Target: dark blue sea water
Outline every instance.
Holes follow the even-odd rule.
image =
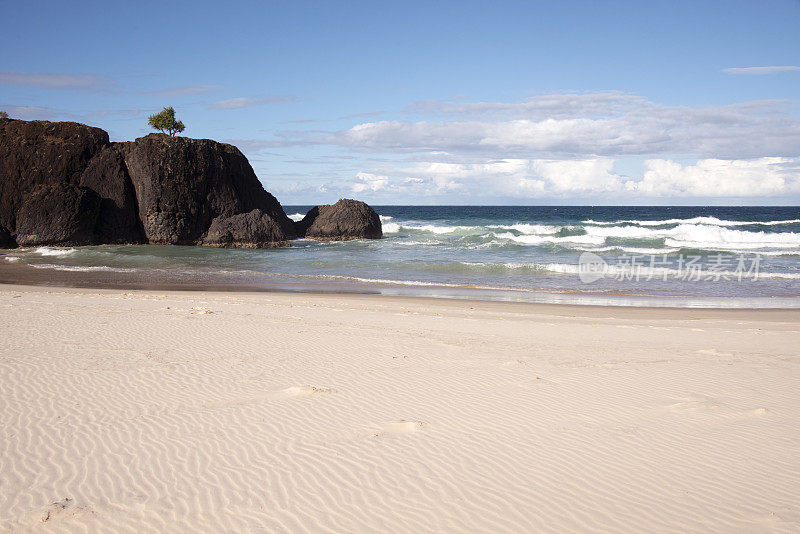
[[[4,260],[44,269],[98,271],[126,273],[167,273],[205,281],[224,280],[245,284],[291,284],[298,287],[366,288],[388,293],[526,300],[570,301],[589,296],[652,303],[652,297],[668,297],[688,305],[711,305],[731,297],[759,300],[800,296],[800,207],[607,207],[377,206],[383,223],[384,239],[377,241],[321,242],[298,240],[290,248],[273,250],[228,250],[198,247],[136,246],[109,246],[68,249],[43,248],[11,251]],[[286,213],[298,220],[311,206],[287,206]]]

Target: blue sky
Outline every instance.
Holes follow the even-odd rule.
[[[350,196],[378,204],[798,204],[800,193],[800,1],[773,0],[745,2],[442,2],[438,3],[326,2],[96,2],[70,3],[2,1],[3,29],[0,38],[0,108],[17,118],[79,121],[105,128],[116,141],[148,134],[147,116],[169,104],[188,127],[183,135],[229,141],[242,148],[265,186],[285,204],[312,204]]]

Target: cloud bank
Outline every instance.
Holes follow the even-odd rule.
[[[701,159],[694,164],[682,164],[672,160],[657,158],[645,160],[643,177],[630,177],[615,171],[615,159],[599,157],[579,160],[507,159],[478,163],[421,162],[383,170],[383,174],[359,172],[350,186],[350,192],[378,198],[399,194],[413,196],[433,197],[454,194],[467,198],[503,197],[516,199],[535,198],[567,199],[574,198],[591,198],[597,200],[625,198],[745,198],[800,194],[800,158],[785,158],[769,157],[746,160]]]
[[[387,153],[419,153],[442,152],[455,155],[483,155],[489,157],[524,157],[573,159],[589,156],[637,156],[659,154],[689,154],[704,158],[736,159],[769,156],[800,157],[800,120],[789,113],[791,103],[784,101],[761,101],[701,108],[659,105],[637,96],[618,93],[555,94],[532,98],[520,103],[463,103],[429,102],[417,105],[415,109],[436,116],[435,120],[365,122],[346,130],[323,136],[307,136],[318,143],[335,145],[363,151]]]
[[[419,102],[407,107],[405,114],[418,116],[416,120],[390,120],[359,123],[346,130],[329,132],[311,131],[282,132],[271,142],[242,142],[252,149],[280,146],[332,146],[350,154],[363,154],[360,167],[331,188],[378,202],[426,198],[480,202],[488,198],[585,200],[614,203],[664,198],[687,199],[717,198],[738,199],[781,197],[800,198],[800,121],[788,101],[771,100],[702,107],[660,105],[637,95],[613,91],[597,93],[567,93],[536,96],[520,102]],[[641,169],[631,173],[631,166]]]

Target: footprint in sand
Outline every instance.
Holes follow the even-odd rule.
[[[15,527],[32,527],[40,523],[52,523],[58,521],[77,517],[85,515],[94,515],[95,511],[88,507],[82,506],[76,506],[74,500],[70,496],[45,506],[34,510],[11,522],[10,526]]]
[[[772,412],[764,407],[743,410],[709,397],[693,396],[681,399],[681,402],[674,403],[667,406],[667,410],[675,412],[715,413],[721,416],[734,417],[762,417],[770,415]]]
[[[43,510],[41,521],[46,522],[55,519],[60,515],[63,515],[70,512],[67,511],[74,506],[74,501],[68,497],[60,501],[54,502]]]
[[[420,431],[428,425],[426,422],[418,421],[412,421],[401,420],[393,422],[387,423],[378,426],[373,433],[373,437],[378,437],[388,435],[400,435],[414,433]]]
[[[720,408],[720,404],[714,399],[696,396],[698,397],[689,397],[685,398],[680,401],[669,405],[668,409],[672,411],[694,410],[695,411],[705,411],[716,410]]]

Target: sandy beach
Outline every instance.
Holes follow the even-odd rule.
[[[6,286],[0,286],[0,531],[182,532],[797,532],[800,520],[800,311],[696,310],[587,307],[339,295],[140,291]]]

